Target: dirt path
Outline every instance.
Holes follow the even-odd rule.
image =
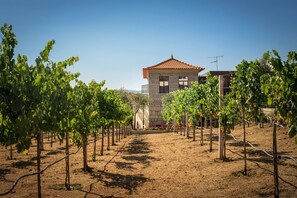
[[[44,197],[273,197],[273,190],[272,159],[266,156],[261,152],[248,147],[248,164],[249,176],[243,176],[241,172],[243,168],[242,151],[242,144],[235,142],[231,139],[227,141],[227,155],[228,159],[225,163],[217,160],[217,138],[214,137],[214,151],[209,153],[208,129],[205,134],[205,143],[202,147],[199,143],[199,134],[197,134],[197,141],[193,141],[175,133],[153,132],[137,132],[118,143],[109,151],[105,151],[104,156],[97,156],[97,162],[91,162],[92,145],[89,146],[89,165],[92,169],[87,173],[82,172],[82,151],[70,158],[71,166],[71,181],[73,190],[69,191],[64,189],[65,171],[64,162],[59,163],[42,174],[42,192]],[[12,163],[9,159],[1,161],[0,174],[0,192],[8,189],[16,178],[23,174],[35,171],[34,147],[28,156],[16,154],[16,158]],[[282,197],[297,197],[297,165],[289,161],[281,160],[279,170],[281,178],[280,187]],[[270,128],[259,130],[255,127],[249,127],[248,132],[248,140],[257,146],[271,151],[270,142]],[[35,176],[23,180],[8,197],[36,197],[36,180]],[[288,138],[284,131],[279,131],[279,151],[297,158],[297,146],[293,144],[293,140]],[[42,160],[44,166],[50,162],[63,156],[63,145],[56,144],[55,148],[50,148],[47,144]],[[0,156],[3,160],[9,151],[0,148]],[[238,127],[234,133],[237,137],[242,136]]]

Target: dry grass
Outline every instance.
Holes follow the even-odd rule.
[[[197,142],[175,133],[167,133],[155,131],[143,133],[137,132],[113,146],[110,151],[105,151],[104,156],[97,156],[97,162],[91,162],[93,145],[89,145],[88,155],[90,170],[87,174],[82,171],[82,151],[75,155],[70,157],[72,190],[68,191],[64,188],[65,174],[65,165],[63,161],[48,169],[42,176],[42,192],[44,197],[273,197],[273,172],[272,159],[266,156],[261,152],[248,147],[248,176],[243,176],[242,144],[229,139],[227,143],[227,159],[224,163],[217,159],[217,137],[214,138],[213,152],[209,152],[209,131],[205,129],[205,145],[199,146],[200,131],[196,131]],[[33,145],[28,155],[14,153],[15,160],[5,160],[10,152],[2,148],[0,152],[1,165],[0,170],[0,192],[5,191],[11,186],[14,180],[24,174],[35,172],[36,168],[36,162],[35,158],[36,146]],[[297,197],[297,165],[288,160],[280,160],[279,164],[280,186],[281,197]],[[259,147],[268,151],[272,152],[272,128],[267,126],[260,130],[256,126],[252,126],[247,129],[247,140]],[[22,180],[8,197],[37,197],[36,175]],[[278,152],[297,158],[297,147],[293,139],[287,138],[286,129],[278,129]],[[42,152],[42,167],[55,160],[61,158],[64,154],[63,146],[56,141],[52,149],[46,139],[45,151]],[[237,126],[233,134],[239,139],[242,135],[241,128]],[[213,133],[217,135],[217,128]],[[77,150],[74,146],[71,151]],[[98,152],[100,147],[98,140]]]

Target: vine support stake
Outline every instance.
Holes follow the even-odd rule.
[[[277,139],[276,128],[276,124],[274,121],[273,126],[273,157],[274,173],[274,197],[277,198],[279,197],[279,192],[278,175],[278,164],[277,159],[278,161],[277,150]]]
[[[219,136],[218,152],[218,156],[220,160],[223,160],[224,144],[224,134],[222,128],[221,130],[221,125],[219,124],[218,132]],[[223,95],[223,75],[219,75],[219,96],[224,96]],[[219,97],[219,106],[223,105],[222,104],[221,98]]]

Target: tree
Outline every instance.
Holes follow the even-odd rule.
[[[261,81],[263,86],[262,87],[263,92],[267,95],[267,104],[270,106],[275,108],[274,124],[273,133],[273,137],[274,177],[275,188],[274,193],[275,197],[279,197],[278,177],[277,150],[277,143],[276,122],[282,120],[289,125],[289,129],[288,133],[290,137],[296,136],[297,130],[297,106],[296,108],[297,100],[297,53],[293,51],[289,52],[287,56],[287,60],[283,62],[281,58],[277,52],[274,49],[272,52],[268,52],[263,55],[265,59],[272,68],[273,73],[270,73],[262,77]],[[297,144],[297,137],[296,142]]]
[[[236,66],[235,78],[233,80],[231,86],[234,93],[235,98],[238,105],[238,107],[241,113],[241,116],[243,125],[243,129],[244,155],[244,172],[243,170],[244,175],[247,175],[247,171],[246,152],[246,131],[245,126],[246,120],[246,116],[248,109],[248,101],[252,99],[250,94],[251,90],[249,86],[247,86],[249,81],[248,78],[248,73],[250,65],[249,61],[243,60],[241,63]]]
[[[223,154],[222,159],[225,160],[226,158],[226,134],[227,134],[231,133],[231,129],[233,129],[238,120],[238,116],[239,118],[240,116],[237,106],[236,101],[234,98],[233,92],[230,93],[221,97],[221,101],[222,105],[220,106],[219,113],[219,121],[221,128],[222,126],[223,134]]]
[[[261,112],[261,108],[265,107],[266,97],[261,90],[262,85],[261,84],[261,77],[265,74],[270,71],[269,67],[261,61],[261,62],[257,60],[248,62],[244,60],[240,64],[236,66],[237,71],[235,73],[235,77],[232,82],[231,86],[237,103],[242,116],[243,130],[244,138],[244,175],[248,174],[247,173],[246,156],[246,137],[245,124],[248,119],[251,118],[257,119],[258,121],[262,122],[263,113]]]
[[[170,125],[170,123],[172,123],[174,119],[173,113],[172,110],[172,104],[174,97],[171,91],[170,93],[166,94],[162,97],[162,113],[161,111],[162,116],[166,123],[167,127],[167,131],[169,131]]]
[[[14,58],[14,49],[18,43],[15,35],[12,31],[12,26],[5,24],[1,28],[1,32],[3,36],[0,49],[0,143],[4,145],[5,147],[10,146],[10,159],[12,159],[12,145],[16,143],[17,148],[19,152],[26,150],[30,147],[31,143],[29,136],[27,133],[30,120],[27,115],[29,112],[30,103],[28,95],[32,91],[31,81],[32,83],[31,70],[27,63],[27,57],[25,56],[18,55],[16,61]]]
[[[65,187],[70,190],[69,144],[69,137],[76,145],[80,146],[82,138],[84,162],[84,171],[88,170],[87,159],[87,139],[89,134],[103,125],[109,128],[112,125],[117,122],[126,125],[132,123],[133,113],[130,107],[117,92],[111,91],[102,92],[101,87],[105,84],[92,81],[89,85],[77,80],[79,74],[67,71],[68,66],[72,65],[78,61],[78,57],[72,57],[64,61],[56,63],[49,59],[50,53],[55,43],[54,40],[49,41],[36,59],[34,65],[29,66],[27,62],[27,57],[19,55],[15,60],[14,53],[15,47],[18,43],[12,30],[12,26],[5,24],[1,29],[2,36],[2,41],[0,45],[0,143],[6,147],[10,145],[10,157],[12,160],[12,145],[15,144],[18,152],[27,152],[31,145],[31,138],[34,137],[37,141],[37,169],[38,197],[41,197],[41,175],[40,162],[41,164],[42,135],[43,131],[54,132],[62,139],[66,136],[66,147],[65,154],[66,170]],[[76,84],[73,88],[70,83],[75,80]]]
[[[90,91],[89,92],[89,87],[84,83],[80,81],[79,80],[73,89],[72,95],[72,99],[76,102],[75,113],[74,117],[71,121],[75,131],[79,132],[81,136],[82,140],[83,154],[83,169],[85,172],[89,169],[87,161],[87,145],[88,135],[90,134],[91,130],[91,120],[94,114],[94,109],[92,108],[93,106],[88,102],[92,100],[92,95]]]
[[[1,81],[0,109],[1,117],[0,121],[1,137],[1,143],[7,144],[9,139],[10,144],[17,143],[18,152],[27,152],[31,144],[31,136],[33,135],[37,140],[37,163],[38,197],[41,197],[40,159],[41,149],[41,137],[42,131],[49,131],[56,130],[61,131],[66,127],[62,123],[63,119],[70,117],[64,113],[68,110],[65,106],[65,102],[66,93],[70,87],[69,82],[75,78],[77,74],[73,75],[66,71],[66,67],[77,61],[78,57],[73,57],[57,64],[49,60],[49,55],[55,42],[50,40],[45,47],[45,48],[35,60],[36,64],[30,67],[28,66],[26,56],[22,56],[18,55],[17,62],[13,59],[14,53],[14,48],[17,43],[15,36],[12,32],[12,26],[5,25],[0,29],[4,36],[1,45]],[[63,114],[64,107],[65,110]]]
[[[67,157],[65,159],[66,171],[65,186],[67,190],[70,190],[70,177],[69,154],[69,133],[72,131],[71,120],[73,116],[73,107],[71,101],[71,97],[72,88],[70,82],[74,80],[78,77],[78,73],[73,74],[67,71],[66,72],[67,67],[73,65],[77,60],[78,62],[78,57],[72,57],[62,62],[54,63],[53,62],[51,75],[49,76],[52,87],[51,98],[50,102],[52,103],[50,109],[52,117],[53,122],[52,123],[57,126],[52,126],[52,130],[56,130],[60,132],[60,137],[65,137],[66,146],[65,149],[65,153]]]
[[[89,83],[89,91],[91,95],[91,101],[88,103],[92,106],[90,107],[92,110],[91,117],[91,121],[90,125],[91,129],[91,134],[94,138],[93,149],[92,161],[96,161],[96,149],[97,137],[99,134],[99,129],[103,126],[104,122],[103,124],[104,121],[102,117],[103,112],[103,108],[105,104],[105,101],[102,101],[103,97],[102,98],[103,92],[102,90],[101,90],[105,83],[105,81],[100,82],[99,84],[94,80]]]
[[[184,90],[177,90],[172,92],[174,99],[172,103],[172,113],[174,117],[175,127],[176,129],[176,126],[180,126],[182,124],[184,113],[185,115],[185,106],[183,106],[184,99],[183,101]],[[182,135],[182,131],[180,134]]]
[[[67,189],[70,189],[69,160],[69,131],[73,128],[70,124],[70,116],[71,108],[69,104],[69,93],[71,90],[70,82],[76,78],[79,74],[72,74],[66,70],[67,67],[73,65],[78,59],[78,57],[72,57],[67,60],[61,62],[55,63],[48,58],[55,42],[53,40],[48,42],[45,48],[36,59],[36,65],[32,67],[33,85],[33,91],[29,98],[35,102],[31,104],[32,120],[31,128],[33,133],[36,137],[37,141],[37,159],[39,191],[39,196],[41,196],[40,188],[40,161],[42,133],[44,131],[59,131],[61,139],[66,132],[66,148],[65,152],[67,156],[66,159],[66,176],[65,185]]]
[[[190,103],[191,109],[190,107],[191,120],[197,121],[199,121],[195,119],[199,119],[196,117],[200,117],[201,127],[201,135],[200,144],[203,145],[203,132],[202,119],[204,112],[205,114],[204,109],[206,104],[205,103],[205,98],[204,85],[202,84],[198,84],[197,82],[193,82],[191,87],[190,90]],[[195,141],[195,137],[194,135],[194,139]]]
[[[42,142],[42,135],[43,131],[47,131],[52,125],[51,114],[49,113],[51,108],[51,104],[50,100],[52,91],[49,79],[46,77],[51,74],[51,63],[49,59],[49,54],[52,49],[55,42],[50,40],[45,47],[43,51],[41,51],[39,56],[35,60],[35,64],[32,69],[33,82],[32,80],[33,89],[32,93],[29,98],[34,102],[31,103],[30,110],[32,112],[31,123],[31,130],[33,134],[37,140],[37,168],[38,176],[37,174],[38,186],[38,197],[41,197],[41,185],[40,164],[40,160],[42,145],[41,140]]]
[[[196,141],[196,133],[195,130],[197,121],[198,123],[199,107],[200,107],[199,105],[201,98],[201,86],[199,89],[199,84],[194,83],[192,86],[189,90],[189,97],[188,101],[189,107],[189,121],[190,123],[193,127],[193,141]]]
[[[186,125],[187,125],[187,123],[183,123],[183,119],[186,113],[187,113],[187,109],[186,100],[187,102],[186,91],[184,90],[177,90],[175,91],[174,100],[175,114],[178,119],[182,123]],[[185,135],[185,130],[184,132],[184,137]]]
[[[103,155],[104,134],[104,131],[107,131],[108,145],[107,150],[111,149],[110,148],[110,127],[114,124],[116,117],[116,116],[119,112],[118,113],[120,103],[120,99],[121,99],[117,92],[113,90],[104,89],[102,95],[102,99],[100,99],[100,106],[102,114],[101,116],[102,118],[102,127],[103,125],[102,132],[102,140],[101,151],[101,155]]]
[[[267,66],[259,61],[260,60],[256,60],[250,62],[246,72],[247,82],[246,86],[249,91],[248,96],[247,107],[248,105],[247,116],[250,118],[252,118],[258,122],[259,122],[259,127],[262,127],[262,120],[264,116],[264,115],[260,109],[266,107],[266,100],[267,100],[265,95],[261,90],[262,85],[261,84],[261,76],[271,72]]]
[[[204,85],[205,98],[204,103],[205,101],[204,108],[204,113],[206,117],[209,117],[210,123],[210,153],[212,150],[212,121],[213,119],[218,117],[219,107],[219,103],[218,84],[218,78],[215,76],[208,75],[206,79],[206,83]]]

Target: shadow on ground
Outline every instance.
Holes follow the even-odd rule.
[[[52,184],[54,185],[50,185],[49,188],[49,189],[60,190],[67,190],[65,186],[65,184]],[[72,182],[70,186],[72,190],[81,190],[83,188],[82,184],[77,183],[73,183],[72,185]]]
[[[213,141],[218,141],[219,136],[218,135],[214,135],[213,133],[213,138],[212,136]],[[233,140],[234,142],[234,139],[230,136],[227,135],[226,137],[226,141]],[[207,134],[205,134],[205,136],[210,136]],[[209,137],[208,138],[209,140]]]
[[[146,155],[142,155],[144,156],[123,156],[122,158],[128,161],[133,161],[133,162],[142,164],[146,167],[148,167],[150,164],[152,160],[157,160],[156,158]]]
[[[18,168],[22,169],[27,167],[28,166],[36,166],[36,163],[31,161],[20,161],[12,163],[12,167],[17,168]]]
[[[0,169],[0,181],[5,181],[5,175],[11,173],[11,170],[9,169]]]
[[[116,168],[121,169],[132,170],[137,169],[133,167],[133,164],[135,163],[121,162],[114,162],[116,167]]]
[[[92,194],[93,184],[97,183],[98,182],[102,183],[103,185],[107,187],[118,188],[122,188],[127,190],[129,194],[132,194],[134,190],[135,191],[138,186],[142,185],[146,182],[150,181],[152,180],[148,178],[141,174],[129,175],[125,175],[116,173],[112,173],[98,170],[94,169],[90,169],[88,173],[92,178],[96,180],[97,181],[90,185],[90,188],[88,192],[86,190],[86,195],[88,194]],[[83,191],[80,189],[79,189],[79,190]]]
[[[244,146],[244,142],[242,141],[238,142],[236,142],[228,143],[229,146],[238,147],[243,147]],[[253,143],[252,145],[256,147],[260,146],[260,144],[257,144]],[[246,147],[252,147],[248,144],[246,144]],[[233,138],[232,139],[233,141]]]
[[[92,179],[97,180],[90,184],[88,190],[78,189],[80,191],[84,192],[86,197],[89,195],[94,195],[98,197],[114,197],[113,195],[109,196],[104,196],[93,192],[94,185],[97,183],[101,183],[103,185],[107,187],[116,188],[121,188],[127,190],[130,195],[141,185],[152,180],[141,174],[125,174],[113,173],[106,171],[106,167],[114,158],[119,153],[123,153],[122,159],[126,160],[121,162],[115,161],[111,163],[114,163],[117,169],[126,169],[132,171],[132,172],[137,169],[132,165],[137,164],[143,164],[147,167],[149,165],[151,160],[156,159],[147,155],[147,154],[151,152],[149,144],[145,140],[145,138],[139,136],[141,135],[136,135],[135,139],[127,145],[125,149],[120,149],[116,152],[117,154],[105,165],[103,170],[98,170],[93,168],[89,168],[87,173],[81,169],[77,169],[73,171],[76,174],[81,173],[90,175]]]
[[[134,134],[139,135],[154,134],[160,134],[175,133],[171,131],[161,130],[136,130],[131,132],[133,133],[131,134],[136,135]]]
[[[151,152],[149,148],[149,144],[146,142],[145,141],[143,138],[139,138],[139,135],[138,138],[134,139],[133,141],[129,143],[128,148],[128,149],[124,151],[125,153],[130,154],[147,154]]]
[[[101,181],[105,186],[110,187],[119,187],[128,190],[129,194],[132,194],[134,190],[135,191],[137,187],[143,184],[148,181],[149,181],[149,178],[145,177],[141,174],[133,175],[120,175],[122,174],[104,172],[102,175]]]
[[[129,144],[127,148],[123,151],[124,155],[121,158],[129,162],[121,162],[119,165],[122,167],[128,167],[133,165],[134,164],[142,164],[146,167],[148,167],[149,166],[151,161],[153,160],[157,160],[157,159],[148,155],[148,154],[152,152],[152,150],[150,150],[150,145],[149,143],[145,141],[145,137],[143,137],[140,135],[136,135],[135,139],[131,142]]]
[[[55,155],[63,153],[61,150],[56,150],[58,151],[51,151],[46,154],[47,155]]]

